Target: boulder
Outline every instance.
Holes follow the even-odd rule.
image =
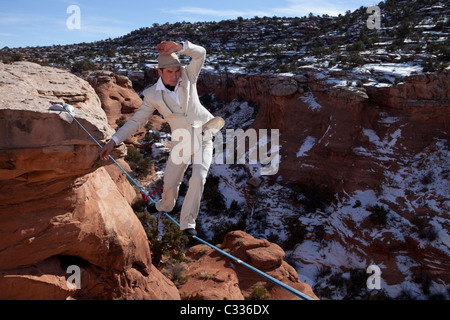
[[[179,289],[182,299],[187,300],[243,300],[244,298],[239,287],[239,281],[236,272],[230,267],[227,260],[217,252],[205,245],[198,245],[189,249],[185,256],[190,259],[195,260],[195,262],[188,263],[188,267],[184,275],[188,277],[187,282]]]
[[[62,101],[73,104],[75,117],[102,145],[115,132],[108,124],[106,115],[94,90],[87,82],[65,71],[24,62],[8,65],[0,64],[0,228],[2,235],[0,239],[0,299],[180,299],[179,294],[175,286],[153,266],[148,241],[144,230],[130,205],[136,194],[122,173],[99,160],[99,147],[66,113],[49,111],[50,101]],[[80,284],[79,289],[70,281],[72,273],[70,266],[78,267]],[[124,149],[118,149],[116,157],[118,161],[125,154]]]
[[[274,79],[270,79],[269,84],[268,84],[270,88],[270,94],[274,96],[279,97],[289,96],[294,94],[298,92],[298,85],[296,81],[293,79],[285,78],[278,79],[280,78],[272,78]]]
[[[131,80],[127,76],[116,74],[110,71],[101,70],[93,72],[86,76],[86,80],[91,84],[101,101],[102,107],[105,112],[108,119],[108,123],[113,127],[116,128],[116,120],[123,116],[128,118],[135,113],[142,103],[142,100],[133,88]]]
[[[189,279],[180,289],[181,296],[186,299],[212,300],[216,299],[227,300],[241,300],[250,296],[255,288],[264,288],[270,300],[298,300],[299,298],[286,290],[276,285],[255,272],[235,262],[216,251],[205,245],[198,245],[189,249],[185,255],[193,261],[188,263],[185,274]],[[284,261],[285,253],[279,246],[264,239],[257,239],[242,231],[234,231],[227,234],[220,248],[225,251],[263,272],[313,298],[317,299],[310,286],[300,282],[294,268]]]

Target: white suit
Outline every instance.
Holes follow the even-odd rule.
[[[189,55],[192,59],[189,65],[181,68],[181,76],[178,86],[179,105],[165,90],[160,89],[156,84],[143,92],[144,98],[142,105],[133,117],[114,134],[113,138],[117,143],[121,143],[133,134],[147,122],[156,109],[170,125],[173,132],[178,129],[183,129],[193,132],[193,125],[201,126],[214,117],[200,102],[196,87],[196,83],[206,57],[206,51],[203,47],[195,45],[189,42],[185,42],[185,49],[182,54]],[[213,147],[212,138],[202,140],[202,147],[197,152],[203,153],[200,156],[201,161],[192,162],[192,175],[189,181],[189,187],[181,210],[180,225],[181,230],[195,228],[195,221],[198,215],[204,185],[212,160]],[[172,151],[165,168],[164,181],[164,189],[161,200],[157,202],[156,207],[158,211],[170,212],[174,208],[178,195],[178,190],[188,164],[172,160],[174,155]],[[199,159],[198,154],[194,158]]]

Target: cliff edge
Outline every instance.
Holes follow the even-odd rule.
[[[93,88],[85,81],[65,71],[24,62],[8,65],[0,64],[0,228],[2,236],[0,240],[0,299],[180,299],[179,293],[175,286],[153,266],[147,238],[141,225],[130,206],[136,194],[124,177],[111,166],[100,167],[98,147],[67,114],[49,111],[50,101],[64,101],[75,107],[75,116],[99,142],[111,137],[113,132],[101,107],[101,103]],[[68,283],[67,279],[75,272],[69,266],[78,266],[81,289],[77,290],[76,283]]]

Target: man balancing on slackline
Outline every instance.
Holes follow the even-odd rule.
[[[147,122],[156,109],[170,125],[172,132],[172,138],[175,142],[166,165],[164,176],[164,189],[161,200],[156,203],[149,204],[147,209],[151,214],[160,211],[171,212],[175,206],[180,185],[188,165],[192,161],[192,175],[189,181],[189,187],[182,206],[180,220],[180,228],[186,236],[193,236],[197,234],[195,228],[206,177],[212,162],[213,147],[212,136],[224,126],[223,118],[215,117],[200,103],[196,87],[196,83],[206,57],[206,50],[202,47],[187,41],[181,44],[170,41],[163,41],[156,46],[156,51],[160,54],[158,60],[158,73],[160,77],[156,84],[143,91],[144,98],[143,103],[133,117],[128,120],[113,136],[102,150],[100,155],[102,160],[107,160],[114,147],[126,140]],[[177,57],[177,51],[193,58],[188,66],[184,66]]]

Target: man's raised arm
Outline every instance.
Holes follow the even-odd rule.
[[[182,53],[193,58],[190,63],[186,68],[187,73],[189,77],[192,82],[196,82],[202,68],[206,59],[206,49],[201,46],[193,44],[189,41],[185,41],[186,47]]]

